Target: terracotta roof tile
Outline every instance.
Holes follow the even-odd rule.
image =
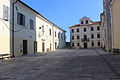
[[[77,27],[81,25],[80,24],[76,24],[70,27],[69,28]]]
[[[100,21],[96,21],[98,22],[93,22],[92,25],[96,24],[100,24]]]
[[[72,28],[80,26],[88,26],[86,25],[74,24],[76,25],[74,25],[68,28]],[[92,24],[88,24],[91,25],[100,24],[100,21],[96,21],[98,22],[92,22]]]

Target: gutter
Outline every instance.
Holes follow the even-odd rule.
[[[14,8],[15,2],[16,4],[18,0],[14,0],[16,1],[12,3],[12,56],[10,57],[15,58],[14,47],[14,26],[15,28],[14,23]]]

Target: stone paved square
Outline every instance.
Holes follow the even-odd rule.
[[[120,56],[111,55],[110,53],[106,52],[105,52],[101,49],[84,49],[80,50],[68,49],[64,49],[54,52],[44,53],[40,53],[36,54],[28,55],[20,57],[16,57],[16,59],[14,60],[6,61],[2,62],[1,60],[0,65],[0,80],[39,80],[120,80],[119,78],[119,74],[120,68],[119,70],[120,65],[119,60],[120,60]],[[107,62],[108,60],[109,64]]]

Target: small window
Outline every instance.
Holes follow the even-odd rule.
[[[72,36],[72,40],[74,40],[74,36]]]
[[[74,47],[74,43],[72,43],[72,47]]]
[[[55,49],[57,49],[57,42],[55,42]]]
[[[61,34],[61,33],[59,31],[58,36],[59,39]]]
[[[92,41],[91,46],[94,46],[94,42],[93,43]]]
[[[77,32],[79,32],[79,28],[78,27]]]
[[[100,46],[100,42],[98,42],[98,46]]]
[[[72,33],[74,33],[74,29],[72,29]]]
[[[84,30],[85,33],[87,31],[85,27]]]
[[[79,40],[79,36],[77,36],[78,41]]]
[[[88,40],[87,39],[87,35],[84,35],[84,41]]]
[[[86,20],[86,24],[88,24],[88,20]]]
[[[30,29],[34,30],[32,29],[34,29],[34,24],[32,19],[30,19]]]
[[[20,25],[25,26],[25,15],[22,14],[18,12],[17,15],[17,24]]]
[[[92,33],[91,38],[94,39],[94,35]]]
[[[55,38],[56,36],[56,30],[55,32]]]
[[[9,7],[4,5],[3,6],[3,19],[8,21],[9,19]]]
[[[100,27],[98,25],[97,30],[100,30]]]
[[[95,28],[91,27],[91,31],[94,31],[94,29]]]
[[[78,48],[80,45],[80,43],[77,43]]]
[[[81,22],[82,26],[84,23],[82,20]]]
[[[42,25],[42,31],[44,34],[44,25]]]
[[[49,29],[49,33],[51,36],[51,29]]]
[[[100,34],[97,34],[97,38],[100,38]]]

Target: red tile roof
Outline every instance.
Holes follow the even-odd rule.
[[[96,21],[98,22],[91,22],[93,23],[88,25],[91,25],[100,24],[100,21]],[[76,27],[81,26],[80,24],[76,24],[70,27],[68,28],[72,28]],[[83,26],[85,26],[84,24]],[[87,26],[87,25],[86,24],[86,26]]]
[[[80,24],[76,24],[70,27],[69,28],[77,27],[81,25]]]
[[[96,21],[98,22],[93,22],[92,25],[96,24],[100,24],[100,21]]]

